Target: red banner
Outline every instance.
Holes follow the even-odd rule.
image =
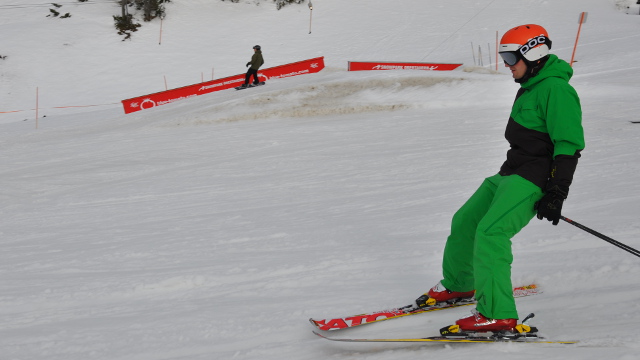
[[[348,62],[348,70],[351,71],[376,70],[417,70],[440,71],[452,71],[463,64],[424,63],[402,62]]]
[[[174,102],[180,100],[213,92],[228,89],[238,86],[245,82],[245,74],[240,74],[229,77],[196,84],[174,89],[128,99],[122,101],[125,113],[126,114]],[[324,61],[322,57],[297,62],[264,69],[259,71],[259,79],[263,81],[319,72],[324,68]]]

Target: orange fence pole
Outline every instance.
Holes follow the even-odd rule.
[[[575,54],[578,43],[579,38],[582,24],[586,22],[587,14],[587,12],[582,12],[580,15],[579,22],[579,26],[573,51],[570,63],[570,66],[572,66],[574,62]]]

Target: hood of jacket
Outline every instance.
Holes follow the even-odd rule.
[[[562,79],[568,82],[571,78],[573,74],[573,70],[571,66],[565,61],[558,58],[555,54],[550,54],[549,58],[543,67],[538,73],[537,75],[529,79],[525,82],[521,84],[521,87],[527,89],[532,87],[546,79],[554,77]]]

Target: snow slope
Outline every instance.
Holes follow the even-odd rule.
[[[549,30],[555,54],[570,60],[580,11],[589,11],[588,22],[583,26],[572,83],[581,95],[587,143],[564,214],[634,248],[640,248],[638,132],[638,98],[640,17],[623,14],[612,0],[552,1],[461,0],[369,1],[315,0],[311,35],[307,5],[287,6],[279,12],[269,3],[192,0],[171,2],[159,46],[159,23],[145,24],[131,41],[122,42],[113,30],[111,16],[119,10],[111,1],[65,2],[61,11],[72,13],[71,19],[51,19],[39,0],[5,0],[0,6],[0,76],[1,237],[0,268],[0,359],[112,359],[412,359],[423,357],[494,359],[637,359],[640,337],[635,329],[640,319],[640,259],[565,223],[555,226],[536,220],[514,238],[513,284],[539,283],[545,294],[517,300],[521,317],[535,311],[534,323],[548,339],[581,340],[581,347],[509,344],[451,346],[395,344],[373,345],[328,343],[312,335],[307,318],[354,314],[409,303],[440,279],[440,260],[451,216],[487,175],[492,175],[502,163],[507,146],[502,134],[517,86],[501,67],[499,72],[473,67],[470,45],[494,44],[495,33],[523,23],[540,23]],[[163,90],[165,75],[170,89],[204,80],[241,73],[255,43],[263,46],[267,67],[323,55],[328,68],[317,74],[271,81],[267,86],[237,93],[231,89],[124,116],[119,100]],[[356,337],[429,336],[469,312],[463,308],[385,322],[335,335]],[[464,70],[445,73],[415,71],[345,72],[347,60],[465,62]],[[40,95],[38,130],[33,110],[36,86]]]

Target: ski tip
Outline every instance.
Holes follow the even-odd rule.
[[[335,340],[330,338],[329,338],[325,336],[314,330],[313,332],[312,330],[312,333],[321,338],[328,340]]]

